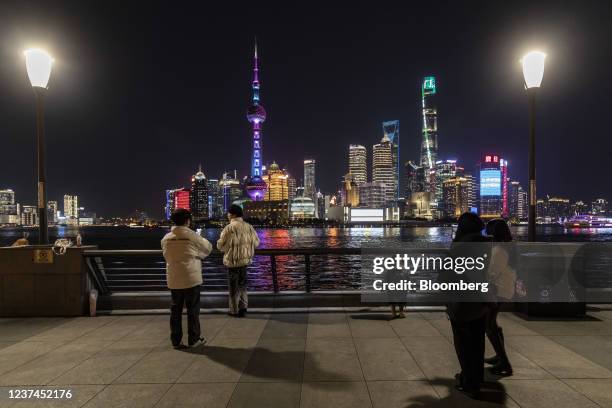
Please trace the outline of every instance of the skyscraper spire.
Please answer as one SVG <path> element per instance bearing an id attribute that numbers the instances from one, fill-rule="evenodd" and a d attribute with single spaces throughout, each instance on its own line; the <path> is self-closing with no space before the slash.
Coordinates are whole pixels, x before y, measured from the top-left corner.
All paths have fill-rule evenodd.
<path id="1" fill-rule="evenodd" d="M 258 56 L 257 41 L 255 37 L 254 52 L 253 78 L 252 86 L 253 92 L 253 103 L 256 104 L 259 102 L 259 86 L 260 88 L 258 70 L 259 72 L 258 63 Z"/>
<path id="2" fill-rule="evenodd" d="M 253 132 L 253 146 L 251 162 L 251 177 L 246 187 L 249 196 L 253 201 L 258 201 L 264 198 L 267 187 L 266 183 L 262 178 L 262 168 L 263 160 L 261 140 L 261 124 L 266 120 L 266 112 L 263 106 L 259 102 L 260 98 L 259 93 L 260 85 L 259 80 L 258 51 L 256 39 L 255 38 L 254 53 L 254 60 L 252 90 L 253 92 L 252 104 L 247 111 L 247 120 L 252 124 Z"/>

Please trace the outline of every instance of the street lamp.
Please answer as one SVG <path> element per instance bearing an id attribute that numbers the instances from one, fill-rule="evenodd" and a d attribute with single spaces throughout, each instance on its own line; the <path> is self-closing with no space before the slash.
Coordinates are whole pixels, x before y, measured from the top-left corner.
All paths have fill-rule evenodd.
<path id="1" fill-rule="evenodd" d="M 49 244 L 48 233 L 48 221 L 46 191 L 46 169 L 44 119 L 44 96 L 46 92 L 51 70 L 54 60 L 47 52 L 39 49 L 29 49 L 24 52 L 26 64 L 27 73 L 36 97 L 37 148 L 38 178 L 38 210 L 39 232 L 39 244 L 44 245 Z"/>
<path id="2" fill-rule="evenodd" d="M 524 55 L 521 60 L 526 89 L 528 94 L 530 110 L 530 128 L 529 151 L 529 190 L 528 237 L 528 242 L 535 242 L 536 236 L 536 182 L 535 159 L 535 98 L 537 89 L 541 86 L 544 70 L 546 54 L 539 51 L 532 51 Z"/>

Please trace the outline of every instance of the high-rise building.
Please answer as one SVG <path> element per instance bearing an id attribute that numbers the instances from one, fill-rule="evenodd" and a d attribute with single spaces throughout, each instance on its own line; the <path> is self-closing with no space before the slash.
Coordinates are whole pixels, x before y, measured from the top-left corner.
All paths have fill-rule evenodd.
<path id="1" fill-rule="evenodd" d="M 594 215 L 606 215 L 608 212 L 608 203 L 607 199 L 599 198 L 597 199 L 591 203 L 591 213 Z"/>
<path id="2" fill-rule="evenodd" d="M 425 187 L 425 177 L 424 168 L 416 164 L 412 161 L 407 161 L 404 166 L 405 166 L 405 195 L 407 199 L 412 193 L 419 192 L 423 192 Z"/>
<path id="3" fill-rule="evenodd" d="M 369 183 L 365 183 L 359 186 L 359 205 L 363 207 L 370 208 L 385 208 L 386 200 L 388 196 L 386 191 L 387 187 L 386 183 L 376 182 Z"/>
<path id="4" fill-rule="evenodd" d="M 176 191 L 174 195 L 174 209 L 183 209 L 190 210 L 190 206 L 191 198 L 190 190 L 186 188 L 183 188 Z"/>
<path id="5" fill-rule="evenodd" d="M 509 214 L 509 197 L 508 184 L 509 180 L 508 175 L 508 160 L 500 159 L 501 180 L 502 200 L 502 217 L 508 218 Z"/>
<path id="6" fill-rule="evenodd" d="M 0 225 L 6 224 L 15 225 L 20 223 L 19 211 L 18 204 L 15 203 L 15 194 L 13 190 L 9 189 L 0 190 Z"/>
<path id="7" fill-rule="evenodd" d="M 78 220 L 78 207 L 79 209 L 78 200 L 78 196 L 74 195 L 64 195 L 64 216 L 68 224 L 73 220 Z"/>
<path id="8" fill-rule="evenodd" d="M 345 174 L 343 187 L 344 205 L 347 206 L 354 207 L 358 207 L 360 203 L 359 198 L 359 186 L 355 181 L 355 176 L 351 173 Z"/>
<path id="9" fill-rule="evenodd" d="M 23 205 L 21 215 L 21 225 L 26 226 L 34 226 L 38 224 L 38 210 L 36 206 Z"/>
<path id="10" fill-rule="evenodd" d="M 166 190 L 166 201 L 164 210 L 165 212 L 166 219 L 169 220 L 173 212 L 177 209 L 181 208 L 185 209 L 190 210 L 190 190 L 186 188 L 180 187 L 182 188 L 172 189 Z"/>
<path id="11" fill-rule="evenodd" d="M 240 199 L 242 195 L 242 188 L 236 172 L 235 170 L 233 173 L 226 172 L 222 175 L 222 179 L 219 181 L 220 191 L 222 198 L 222 203 L 223 213 L 227 212 L 232 204 L 234 202 Z M 261 191 L 265 193 L 265 189 Z"/>
<path id="12" fill-rule="evenodd" d="M 288 196 L 289 200 L 293 200 L 297 195 L 297 186 L 296 179 L 290 175 L 289 175 L 287 180 L 288 188 Z"/>
<path id="13" fill-rule="evenodd" d="M 420 166 L 424 168 L 426 179 L 425 191 L 433 192 L 433 172 L 438 155 L 437 115 L 437 109 L 435 101 L 437 90 L 435 77 L 430 76 L 423 78 L 422 89 L 422 114 L 423 118 L 422 139 L 420 157 Z"/>
<path id="14" fill-rule="evenodd" d="M 166 190 L 166 196 L 164 208 L 164 212 L 165 214 L 166 220 L 170 220 L 171 215 L 175 208 L 174 209 L 175 203 L 175 192 L 179 190 L 177 189 L 170 189 Z"/>
<path id="15" fill-rule="evenodd" d="M 508 217 L 512 220 L 519 220 L 518 214 L 519 212 L 519 193 L 521 190 L 520 182 L 516 181 L 510 181 L 508 184 Z"/>
<path id="16" fill-rule="evenodd" d="M 396 203 L 401 194 L 400 191 L 400 173 L 401 169 L 400 160 L 400 124 L 399 120 L 393 120 L 389 121 L 386 121 L 382 123 L 383 134 L 390 140 L 392 148 L 392 154 L 394 173 L 394 183 L 395 187 L 394 200 Z"/>
<path id="17" fill-rule="evenodd" d="M 252 124 L 253 132 L 253 145 L 251 163 L 251 176 L 246 186 L 246 190 L 250 198 L 254 201 L 264 200 L 266 185 L 262 178 L 263 174 L 262 169 L 263 162 L 261 130 L 261 124 L 266 120 L 266 112 L 264 108 L 260 103 L 260 97 L 259 93 L 260 87 L 259 76 L 257 43 L 255 43 L 254 54 L 254 62 L 252 88 L 253 93 L 251 106 L 247 109 L 247 120 Z"/>
<path id="18" fill-rule="evenodd" d="M 518 211 L 517 213 L 519 221 L 523 221 L 528 219 L 528 202 L 527 191 L 523 190 L 522 187 L 519 187 L 518 198 Z"/>
<path id="19" fill-rule="evenodd" d="M 360 185 L 367 182 L 367 148 L 361 145 L 351 144 L 349 147 L 349 172 L 354 175 L 354 180 L 357 185 Z"/>
<path id="20" fill-rule="evenodd" d="M 374 145 L 373 148 L 372 175 L 372 183 L 381 183 L 385 185 L 385 206 L 393 207 L 397 205 L 397 190 L 395 173 L 395 169 L 393 163 L 393 147 L 391 142 L 385 133 L 380 143 Z"/>
<path id="21" fill-rule="evenodd" d="M 442 190 L 443 192 L 441 202 L 442 204 L 441 209 L 442 217 L 447 218 L 457 218 L 462 214 L 470 210 L 469 201 L 470 183 L 468 179 L 460 176 L 445 179 L 442 184 Z"/>
<path id="22" fill-rule="evenodd" d="M 314 202 L 316 199 L 316 184 L 315 173 L 316 161 L 313 159 L 305 159 L 304 162 L 304 196 L 311 198 Z"/>
<path id="23" fill-rule="evenodd" d="M 550 217 L 551 220 L 564 221 L 571 216 L 571 209 L 570 200 L 566 198 L 556 197 L 547 197 L 547 217 Z"/>
<path id="24" fill-rule="evenodd" d="M 498 218 L 502 216 L 503 205 L 502 186 L 502 172 L 501 163 L 503 160 L 498 155 L 490 154 L 486 154 L 480 164 L 480 202 L 479 211 L 482 218 Z"/>
<path id="25" fill-rule="evenodd" d="M 200 165 L 197 172 L 192 176 L 191 181 L 190 203 L 189 207 L 195 220 L 204 220 L 209 218 L 209 203 L 208 182 L 206 177 L 202 170 L 201 165 Z"/>
<path id="26" fill-rule="evenodd" d="M 458 177 L 462 177 L 464 174 L 464 168 L 457 165 L 457 160 L 438 160 L 435 165 L 435 175 L 432 180 L 435 180 L 435 188 L 433 189 L 434 199 L 437 204 L 437 208 L 439 212 L 443 213 L 445 207 L 443 191 L 443 186 L 445 181 Z"/>
<path id="27" fill-rule="evenodd" d="M 586 204 L 582 201 L 576 201 L 571 207 L 572 216 L 573 215 L 584 215 L 588 213 L 588 208 Z"/>
<path id="28" fill-rule="evenodd" d="M 220 185 L 218 179 L 209 178 L 207 182 L 208 188 L 208 213 L 210 218 L 214 219 L 218 219 L 223 216 L 222 212 L 223 204 L 222 196 L 220 192 Z"/>
<path id="29" fill-rule="evenodd" d="M 57 223 L 58 219 L 58 202 L 56 201 L 48 201 L 47 207 L 48 211 L 48 222 L 51 223 Z"/>
<path id="30" fill-rule="evenodd" d="M 468 197 L 467 199 L 468 211 L 478 213 L 478 199 L 479 195 L 478 190 L 478 183 L 476 178 L 470 173 L 466 172 L 463 177 L 467 180 L 467 191 Z"/>
<path id="31" fill-rule="evenodd" d="M 289 199 L 288 176 L 284 170 L 281 170 L 279 166 L 274 161 L 267 170 L 267 174 L 263 175 L 263 179 L 267 185 L 267 189 L 265 193 L 265 201 L 274 201 L 287 200 Z"/>

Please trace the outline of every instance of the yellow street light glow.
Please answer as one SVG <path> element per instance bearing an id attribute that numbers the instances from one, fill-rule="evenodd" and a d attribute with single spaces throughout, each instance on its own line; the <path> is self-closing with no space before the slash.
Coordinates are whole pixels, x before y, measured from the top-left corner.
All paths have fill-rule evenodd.
<path id="1" fill-rule="evenodd" d="M 45 51 L 40 49 L 29 49 L 24 52 L 26 63 L 26 67 L 28 76 L 32 86 L 35 87 L 46 88 L 49 80 L 54 59 Z"/>
<path id="2" fill-rule="evenodd" d="M 546 54 L 539 51 L 532 51 L 523 56 L 523 58 L 519 61 L 521 62 L 526 88 L 536 88 L 540 87 L 543 77 Z"/>

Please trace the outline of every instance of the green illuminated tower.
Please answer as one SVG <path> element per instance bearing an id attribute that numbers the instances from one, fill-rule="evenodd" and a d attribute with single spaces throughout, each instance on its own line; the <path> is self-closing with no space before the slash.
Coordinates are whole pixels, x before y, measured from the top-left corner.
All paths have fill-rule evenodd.
<path id="1" fill-rule="evenodd" d="M 437 116 L 437 111 L 435 103 L 436 89 L 436 81 L 434 76 L 428 76 L 423 79 L 422 90 L 422 110 L 423 118 L 422 139 L 420 159 L 420 165 L 425 169 L 426 183 L 426 191 L 432 191 L 429 186 L 434 184 L 436 180 L 430 180 L 430 173 L 432 178 L 434 175 L 435 166 L 438 156 Z"/>

